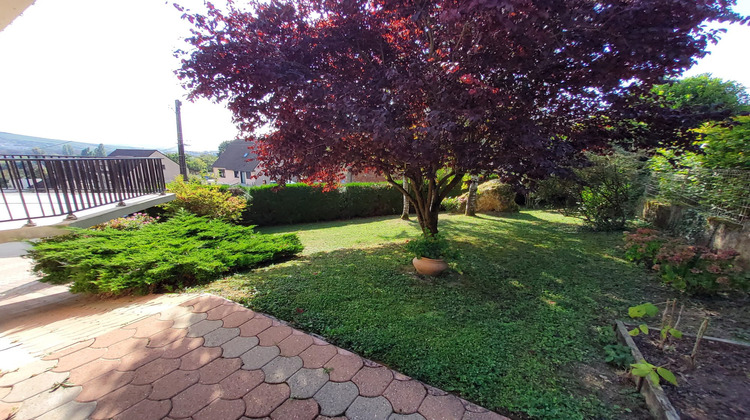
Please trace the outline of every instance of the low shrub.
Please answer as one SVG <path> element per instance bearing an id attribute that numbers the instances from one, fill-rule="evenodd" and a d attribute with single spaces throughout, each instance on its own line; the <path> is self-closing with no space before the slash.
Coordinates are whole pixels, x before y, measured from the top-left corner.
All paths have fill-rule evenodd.
<path id="1" fill-rule="evenodd" d="M 159 222 L 160 216 L 153 217 L 145 213 L 135 213 L 127 217 L 123 217 L 111 220 L 105 223 L 91 227 L 92 229 L 99 230 L 103 230 L 107 228 L 118 230 L 136 230 L 153 223 Z"/>
<path id="2" fill-rule="evenodd" d="M 402 194 L 386 182 L 379 183 L 350 183 L 333 190 L 326 190 L 323 185 L 291 184 L 281 187 L 274 185 L 266 185 L 246 188 L 249 197 L 247 209 L 242 214 L 242 223 L 265 226 L 270 225 L 302 223 L 397 214 L 402 211 Z"/>
<path id="3" fill-rule="evenodd" d="M 450 197 L 444 199 L 441 204 L 444 210 L 453 213 L 460 213 L 463 205 L 465 209 L 465 200 L 460 197 Z"/>
<path id="4" fill-rule="evenodd" d="M 626 260 L 644 264 L 647 268 L 659 272 L 663 280 L 677 289 L 692 295 L 700 294 L 705 295 L 714 294 L 721 290 L 746 290 L 748 285 L 748 279 L 734 260 L 739 255 L 734 249 L 715 250 L 700 246 L 690 245 L 682 238 L 671 238 L 654 229 L 639 229 L 634 233 L 625 233 Z"/>
<path id="5" fill-rule="evenodd" d="M 452 250 L 450 244 L 439 234 L 437 235 L 423 235 L 418 238 L 411 240 L 406 243 L 405 249 L 416 257 L 419 258 L 427 258 L 434 259 L 449 258 L 453 256 Z"/>
<path id="6" fill-rule="evenodd" d="M 199 216 L 204 216 L 225 221 L 238 221 L 247 206 L 247 200 L 243 197 L 234 196 L 231 191 L 224 191 L 219 186 L 203 184 L 196 182 L 187 182 L 179 179 L 167 185 L 167 190 L 175 195 L 175 199 L 160 206 L 165 210 L 165 215 L 170 216 L 175 214 L 180 210 L 186 210 Z"/>
<path id="7" fill-rule="evenodd" d="M 116 295 L 127 293 L 145 293 L 164 290 L 169 291 L 189 285 L 210 281 L 227 272 L 244 269 L 290 257 L 302 251 L 302 245 L 295 234 L 265 235 L 254 232 L 253 228 L 234 225 L 219 220 L 200 217 L 180 210 L 166 222 L 147 224 L 136 230 L 120 230 L 109 228 L 98 230 L 72 229 L 70 234 L 46 239 L 34 244 L 34 248 L 29 253 L 34 261 L 34 269 L 44 275 L 41 281 L 58 284 L 72 283 L 70 291 Z"/>

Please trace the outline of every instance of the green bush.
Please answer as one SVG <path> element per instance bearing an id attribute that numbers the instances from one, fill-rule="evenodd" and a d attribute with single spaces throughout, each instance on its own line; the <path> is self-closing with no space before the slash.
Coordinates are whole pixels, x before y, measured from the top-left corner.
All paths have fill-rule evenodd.
<path id="1" fill-rule="evenodd" d="M 186 183 L 179 179 L 167 185 L 168 191 L 175 194 L 175 199 L 160 206 L 165 210 L 165 215 L 170 216 L 175 214 L 180 210 L 186 210 L 199 216 L 204 216 L 225 221 L 235 221 L 239 220 L 248 203 L 244 197 L 234 197 L 231 191 L 224 191 L 219 186 L 203 184 L 196 182 L 190 182 Z"/>
<path id="2" fill-rule="evenodd" d="M 449 197 L 442 200 L 441 204 L 444 210 L 453 213 L 461 213 L 462 199 L 458 197 Z M 462 203 L 465 204 L 465 201 Z"/>
<path id="3" fill-rule="evenodd" d="M 411 253 L 418 258 L 425 258 L 434 259 L 449 258 L 454 256 L 450 244 L 439 234 L 434 236 L 430 235 L 424 235 L 418 238 L 408 241 L 405 246 L 406 251 Z"/>
<path id="4" fill-rule="evenodd" d="M 400 214 L 402 207 L 402 194 L 387 183 L 350 183 L 333 190 L 326 190 L 323 185 L 290 184 L 283 187 L 268 185 L 246 188 L 249 197 L 247 209 L 242 214 L 242 223 L 264 226 L 312 222 L 396 214 Z"/>
<path id="5" fill-rule="evenodd" d="M 98 230 L 72 229 L 72 234 L 46 239 L 37 243 L 29 253 L 34 260 L 34 270 L 44 274 L 42 281 L 58 284 L 72 283 L 70 291 L 116 295 L 133 292 L 142 293 L 173 289 L 212 280 L 229 271 L 244 269 L 290 257 L 302 251 L 302 245 L 295 234 L 265 235 L 254 232 L 253 227 L 237 226 L 214 219 L 199 217 L 184 211 L 179 211 L 166 222 L 149 224 L 137 230 L 117 230 L 110 228 Z"/>

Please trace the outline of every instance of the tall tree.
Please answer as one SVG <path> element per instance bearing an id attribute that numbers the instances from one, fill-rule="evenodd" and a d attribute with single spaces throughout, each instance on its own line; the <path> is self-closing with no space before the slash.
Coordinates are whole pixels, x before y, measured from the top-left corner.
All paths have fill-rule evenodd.
<path id="1" fill-rule="evenodd" d="M 82 157 L 88 157 L 93 156 L 93 152 L 91 151 L 89 147 L 87 147 L 83 149 L 82 150 L 80 154 Z"/>
<path id="2" fill-rule="evenodd" d="M 283 182 L 297 176 L 306 181 L 338 182 L 347 167 L 354 173 L 373 169 L 408 197 L 426 234 L 436 234 L 440 202 L 467 172 L 497 171 L 505 177 L 544 177 L 580 159 L 582 150 L 605 147 L 612 134 L 608 127 L 624 108 L 623 98 L 648 91 L 653 84 L 680 74 L 716 40 L 720 31 L 704 24 L 713 21 L 747 21 L 730 10 L 735 1 L 713 0 L 690 1 L 680 0 L 606 1 L 550 0 L 461 1 L 451 0 L 356 0 L 337 2 L 321 0 L 252 0 L 245 11 L 231 5 L 224 12 L 208 4 L 208 14 L 183 14 L 194 26 L 179 74 L 192 98 L 204 97 L 227 102 L 241 131 L 247 136 L 270 121 L 274 131 L 255 143 L 266 174 Z M 410 180 L 408 192 L 397 180 L 402 172 Z"/>
<path id="3" fill-rule="evenodd" d="M 75 152 L 73 148 L 70 144 L 64 144 L 61 151 L 62 155 L 67 156 L 71 156 L 75 155 Z"/>
<path id="4" fill-rule="evenodd" d="M 93 156 L 98 157 L 105 157 L 106 155 L 106 151 L 104 146 L 101 142 L 95 149 L 93 153 Z"/>

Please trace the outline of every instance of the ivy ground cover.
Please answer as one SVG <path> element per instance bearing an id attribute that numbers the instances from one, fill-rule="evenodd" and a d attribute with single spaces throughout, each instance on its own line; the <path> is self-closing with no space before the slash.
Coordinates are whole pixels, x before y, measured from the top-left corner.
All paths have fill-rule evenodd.
<path id="1" fill-rule="evenodd" d="M 441 215 L 440 228 L 457 252 L 451 272 L 437 279 L 417 276 L 402 245 L 419 234 L 417 223 L 387 217 L 269 228 L 264 233 L 296 232 L 305 248 L 302 258 L 223 278 L 200 288 L 241 302 L 254 309 L 274 315 L 306 331 L 321 334 L 331 342 L 399 370 L 408 375 L 514 418 L 574 419 L 593 418 L 648 418 L 639 397 L 602 363 L 610 321 L 627 313 L 627 307 L 641 302 L 644 285 L 654 283 L 643 270 L 623 259 L 622 233 L 598 233 L 581 231 L 578 220 L 552 213 L 533 211 L 505 217 Z"/>

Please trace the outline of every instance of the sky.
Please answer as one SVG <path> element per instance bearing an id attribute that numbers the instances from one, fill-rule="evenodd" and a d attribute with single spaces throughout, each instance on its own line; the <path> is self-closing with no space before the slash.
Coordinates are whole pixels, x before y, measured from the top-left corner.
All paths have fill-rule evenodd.
<path id="1" fill-rule="evenodd" d="M 203 100 L 191 102 L 185 100 L 186 93 L 173 73 L 180 61 L 172 55 L 175 49 L 188 47 L 182 39 L 189 34 L 189 24 L 180 19 L 181 13 L 165 0 L 38 0 L 0 33 L 0 131 L 47 138 L 169 150 L 176 149 L 174 99 L 181 100 L 184 139 L 188 150 L 197 151 L 215 150 L 222 141 L 236 138 L 237 132 L 229 111 L 222 105 Z M 706 73 L 750 86 L 750 56 L 747 52 L 750 41 L 750 27 L 733 25 L 718 44 L 709 49 L 712 53 L 687 72 L 687 76 Z M 195 10 L 202 10 L 202 0 L 177 0 L 183 6 Z M 739 0 L 735 11 L 750 16 L 750 0 Z"/>

